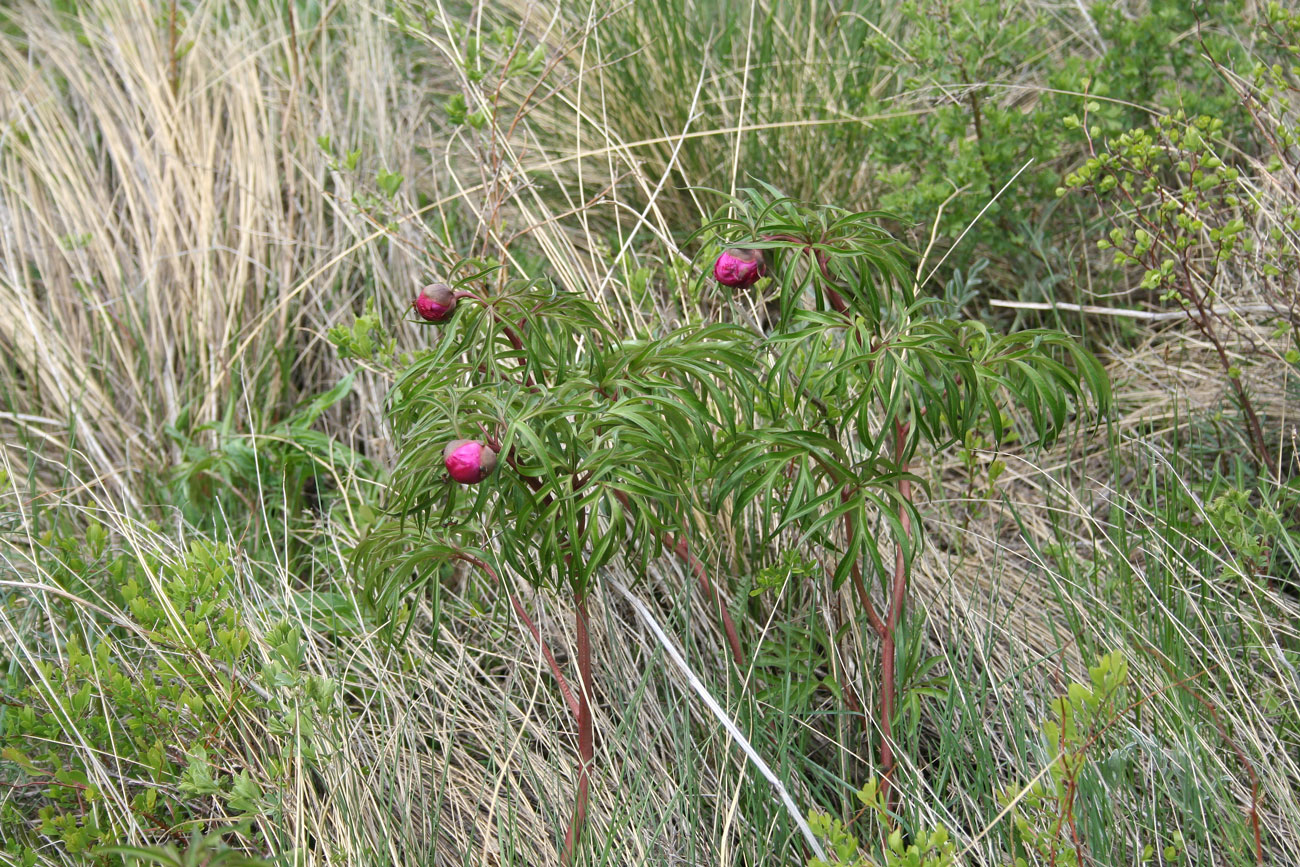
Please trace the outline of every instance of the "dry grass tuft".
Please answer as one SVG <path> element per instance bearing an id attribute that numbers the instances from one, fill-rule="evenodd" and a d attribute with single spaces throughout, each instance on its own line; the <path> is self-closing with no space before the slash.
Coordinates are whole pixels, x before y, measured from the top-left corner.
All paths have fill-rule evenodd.
<path id="1" fill-rule="evenodd" d="M 201 4 L 178 20 L 174 33 L 151 4 L 81 4 L 75 18 L 27 4 L 7 13 L 24 37 L 0 39 L 0 302 L 8 313 L 0 324 L 0 388 L 11 402 L 3 422 L 44 438 L 53 450 L 78 449 L 95 473 L 137 506 L 137 471 L 174 464 L 181 450 L 166 428 L 178 424 L 182 440 L 206 424 L 230 420 L 237 428 L 274 419 L 298 398 L 343 375 L 319 340 L 329 326 L 359 310 L 361 294 L 375 297 L 390 323 L 401 314 L 421 265 L 397 244 L 381 244 L 349 200 L 381 166 L 415 178 L 424 167 L 411 143 L 426 117 L 418 96 L 399 88 L 401 60 L 385 26 L 362 8 L 341 11 L 303 32 L 247 2 Z M 370 393 L 350 426 L 359 445 L 377 447 L 379 393 Z M 335 151 L 362 149 L 358 173 L 332 171 L 316 140 L 329 134 Z"/>

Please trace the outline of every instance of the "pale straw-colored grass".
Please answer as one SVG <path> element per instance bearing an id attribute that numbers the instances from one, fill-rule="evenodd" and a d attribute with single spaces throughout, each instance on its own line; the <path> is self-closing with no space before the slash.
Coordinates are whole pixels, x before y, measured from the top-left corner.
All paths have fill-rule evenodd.
<path id="1" fill-rule="evenodd" d="M 173 37 L 164 5 L 116 2 L 83 6 L 74 19 L 28 3 L 8 12 L 25 36 L 0 39 L 0 304 L 6 312 L 0 325 L 6 427 L 40 425 L 22 415 L 51 419 L 63 426 L 58 442 L 81 449 L 92 468 L 137 506 L 137 473 L 167 466 L 179 456 L 179 446 L 164 431 L 184 419 L 183 437 L 230 414 L 237 427 L 274 418 L 284 407 L 344 372 L 322 348 L 322 333 L 370 295 L 391 323 L 413 296 L 422 263 L 395 243 L 385 246 L 347 200 L 383 167 L 417 178 L 425 168 L 411 142 L 427 120 L 418 96 L 400 88 L 402 61 L 385 25 L 365 8 L 335 9 L 329 26 L 305 32 L 240 3 L 202 3 L 190 14 L 181 9 Z M 336 152 L 361 149 L 358 172 L 331 172 L 316 137 L 328 134 Z M 368 394 L 355 435 L 363 445 L 376 446 L 378 398 Z"/>

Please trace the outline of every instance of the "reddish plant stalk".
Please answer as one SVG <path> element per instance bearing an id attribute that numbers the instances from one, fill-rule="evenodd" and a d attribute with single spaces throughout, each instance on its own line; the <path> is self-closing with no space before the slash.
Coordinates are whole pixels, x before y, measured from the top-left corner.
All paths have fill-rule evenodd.
<path id="1" fill-rule="evenodd" d="M 886 634 L 887 628 L 886 624 L 879 615 L 864 583 L 859 559 L 855 558 L 851 565 L 851 574 L 854 587 L 860 604 L 867 616 L 869 624 L 879 637 L 883 640 Z M 846 512 L 843 519 L 846 535 L 849 540 L 853 538 L 854 528 L 851 513 Z M 842 495 L 842 500 L 847 500 L 850 492 L 846 489 Z"/>
<path id="2" fill-rule="evenodd" d="M 510 593 L 510 600 L 517 615 L 539 645 L 542 653 L 551 671 L 557 682 L 558 687 L 565 701 L 571 712 L 577 718 L 580 713 L 580 703 L 575 697 L 556 660 L 548 646 L 540 634 L 536 625 L 529 617 L 516 594 Z"/>
<path id="3" fill-rule="evenodd" d="M 892 725 L 897 690 L 896 677 L 896 632 L 904 607 L 907 584 L 907 569 L 902 538 L 895 541 L 895 562 L 886 617 L 882 622 L 863 580 L 860 566 L 856 560 L 852 565 L 852 578 L 857 596 L 871 626 L 881 640 L 881 671 L 878 720 L 881 733 L 879 758 L 882 774 L 879 792 L 887 813 L 892 813 L 894 795 L 891 778 L 894 767 L 892 744 Z M 832 308 L 850 320 L 848 304 L 834 287 L 826 255 L 806 243 L 803 252 L 813 257 L 826 284 L 826 297 Z M 894 419 L 894 452 L 903 474 L 908 473 L 908 462 L 903 459 L 909 427 L 907 422 Z M 899 492 L 906 505 L 912 502 L 912 488 L 909 480 L 902 478 L 899 483 Z M 910 516 L 905 507 L 899 519 L 904 537 L 911 534 Z M 844 517 L 846 531 L 851 539 L 854 530 L 850 513 Z M 789 236 L 773 236 L 775 240 L 799 240 Z"/>
<path id="4" fill-rule="evenodd" d="M 679 540 L 665 532 L 661 538 L 665 546 L 671 550 L 690 567 L 696 577 L 701 590 L 716 610 L 722 623 L 733 658 L 738 668 L 744 668 L 746 664 L 736 627 L 722 596 L 710 580 L 707 571 L 702 562 L 690 552 L 688 544 L 684 539 Z M 626 494 L 620 491 L 614 491 L 614 495 L 625 508 L 631 509 L 630 501 Z"/>
<path id="5" fill-rule="evenodd" d="M 581 835 L 586 822 L 590 783 L 590 770 L 594 757 L 594 731 L 591 706 L 592 670 L 586 593 L 575 593 L 576 650 L 580 684 L 579 701 L 577 717 L 579 733 L 579 754 L 580 762 L 574 810 L 564 843 L 561 859 L 561 863 L 568 865 L 574 864 Z"/>
<path id="6" fill-rule="evenodd" d="M 902 538 L 895 543 L 896 553 L 890 604 L 882 640 L 882 670 L 880 704 L 881 745 L 879 754 L 882 771 L 880 795 L 887 811 L 892 812 L 893 789 L 890 782 L 894 764 L 891 741 L 892 737 L 892 723 L 896 693 L 896 631 L 904 606 L 907 582 L 907 571 Z M 908 429 L 908 423 L 895 420 L 895 455 L 901 458 L 904 451 Z M 905 503 L 910 503 L 912 496 L 910 481 L 905 478 L 899 481 L 899 492 Z M 910 516 L 905 506 L 899 518 L 903 535 L 910 535 Z M 902 461 L 900 471 L 907 474 L 908 462 Z"/>
<path id="7" fill-rule="evenodd" d="M 762 236 L 762 240 L 778 240 L 804 244 L 801 253 L 813 256 L 823 277 L 827 284 L 825 288 L 827 300 L 836 311 L 847 316 L 848 306 L 843 297 L 834 286 L 835 281 L 830 272 L 826 255 L 823 251 L 813 249 L 811 240 L 788 234 L 776 233 Z"/>
<path id="8" fill-rule="evenodd" d="M 516 614 L 538 645 L 565 701 L 575 718 L 579 717 L 580 705 L 551 650 L 545 641 L 535 623 L 528 614 L 517 594 L 510 592 L 508 596 Z M 500 587 L 500 582 L 496 573 L 489 564 L 475 556 L 458 551 L 454 557 L 483 571 L 487 574 L 495 586 Z"/>
<path id="9" fill-rule="evenodd" d="M 696 576 L 700 587 L 705 596 L 711 601 L 721 620 L 736 666 L 742 670 L 746 665 L 735 625 L 721 595 L 710 581 L 705 567 L 690 551 L 687 542 L 683 539 L 679 540 L 666 533 L 663 537 L 664 544 L 671 549 L 684 561 L 688 564 Z"/>
<path id="10" fill-rule="evenodd" d="M 483 298 L 472 292 L 460 290 L 454 294 L 457 299 L 466 298 L 476 301 L 483 305 L 488 311 L 496 322 L 501 326 L 502 332 L 515 350 L 521 353 L 525 352 L 522 340 L 518 333 L 508 320 L 501 316 L 493 305 Z M 525 374 L 525 383 L 529 388 L 536 387 L 531 375 Z M 521 355 L 518 366 L 523 367 L 527 365 L 527 359 Z"/>

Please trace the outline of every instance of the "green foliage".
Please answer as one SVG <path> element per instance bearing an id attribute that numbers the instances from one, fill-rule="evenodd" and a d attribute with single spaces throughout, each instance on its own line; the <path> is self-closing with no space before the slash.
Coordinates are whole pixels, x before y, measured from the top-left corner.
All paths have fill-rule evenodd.
<path id="1" fill-rule="evenodd" d="M 485 272 L 461 282 L 484 288 L 468 292 L 436 347 L 418 356 L 394 389 L 388 409 L 401 449 L 387 522 L 360 549 L 371 600 L 386 611 L 433 576 L 428 567 L 466 552 L 489 562 L 497 556 L 533 585 L 584 595 L 594 572 L 620 551 L 638 573 L 660 552 L 662 532 L 692 533 L 688 515 L 700 482 L 712 481 L 714 509 L 730 498 L 759 506 L 774 534 L 798 522 L 805 537 L 827 542 L 829 529 L 851 511 L 857 527 L 836 577 L 842 581 L 861 552 L 884 574 L 884 561 L 867 529 L 872 513 L 886 518 L 909 559 L 914 549 L 902 527 L 921 523 L 902 483 L 921 482 L 907 467 L 923 440 L 940 449 L 987 420 L 995 442 L 1005 439 L 1004 407 L 1023 410 L 1036 444 L 1054 440 L 1088 392 L 1105 408 L 1109 387 L 1097 362 L 1062 335 L 1043 331 L 998 338 L 980 323 L 927 316 L 932 300 L 916 297 L 899 246 L 874 222 L 882 215 L 800 204 L 770 189 L 747 192 L 736 217 L 720 216 L 703 231 L 767 251 L 779 291 L 780 329 L 755 356 L 753 335 L 731 326 L 690 327 L 655 338 L 619 339 L 595 303 L 532 283 L 503 283 L 495 295 L 488 294 Z M 442 466 L 442 445 L 458 438 L 480 438 L 502 454 L 502 468 L 487 484 L 467 489 L 451 483 Z M 718 471 L 710 466 L 715 443 L 722 447 Z M 481 543 L 491 533 L 495 552 Z"/>
<path id="2" fill-rule="evenodd" d="M 1122 654 L 1116 651 L 1100 657 L 1096 665 L 1089 667 L 1089 683 L 1070 683 L 1066 694 L 1057 698 L 1052 705 L 1053 716 L 1042 724 L 1044 747 L 1053 758 L 1049 767 L 1048 781 L 1037 780 L 1026 787 L 1004 791 L 999 797 L 1004 806 L 1014 804 L 1011 815 L 1013 827 L 1012 856 L 1015 867 L 1027 865 L 1026 856 L 1073 867 L 1087 863 L 1077 829 L 1079 778 L 1089 767 L 1104 737 L 1127 706 L 1128 666 Z"/>
<path id="3" fill-rule="evenodd" d="M 127 865 L 157 865 L 161 867 L 269 867 L 269 862 L 248 856 L 241 852 L 226 845 L 222 837 L 232 829 L 203 836 L 196 830 L 192 833 L 187 846 L 182 852 L 172 845 L 147 847 L 110 846 L 97 850 L 100 854 L 121 856 Z"/>
<path id="4" fill-rule="evenodd" d="M 373 463 L 323 430 L 322 416 L 346 402 L 356 377 L 355 370 L 325 391 L 306 400 L 283 419 L 271 424 L 249 424 L 249 433 L 237 430 L 234 422 L 236 407 L 230 406 L 221 422 L 189 428 L 185 415 L 167 429 L 183 455 L 170 470 L 168 481 L 171 495 L 186 519 L 196 525 L 210 525 L 219 537 L 225 529 L 243 535 L 249 527 L 266 522 L 262 534 L 249 540 L 254 546 L 285 537 L 286 529 L 314 516 L 361 506 L 371 493 L 366 483 L 380 475 Z M 352 329 L 337 329 L 338 345 L 386 364 L 391 349 L 374 320 L 363 315 Z M 310 569 L 312 546 L 293 544 L 287 553 L 296 571 Z"/>
<path id="5" fill-rule="evenodd" d="M 384 328 L 380 317 L 376 310 L 373 297 L 366 300 L 365 312 L 356 318 L 351 326 L 340 325 L 330 329 L 327 336 L 331 343 L 337 348 L 340 358 L 370 361 L 385 367 L 399 363 L 395 340 Z"/>
<path id="6" fill-rule="evenodd" d="M 1245 431 L 1259 465 L 1267 471 L 1275 470 L 1268 440 L 1242 376 L 1242 369 L 1229 355 L 1231 339 L 1249 345 L 1255 342 L 1239 316 L 1219 303 L 1246 279 L 1289 330 L 1300 320 L 1289 283 L 1300 271 L 1300 256 L 1295 242 L 1300 236 L 1300 201 L 1286 201 L 1271 212 L 1268 198 L 1250 191 L 1285 182 L 1280 173 L 1254 163 L 1244 164 L 1256 175 L 1245 179 L 1232 154 L 1241 144 L 1227 137 L 1223 120 L 1206 114 L 1188 118 L 1181 110 L 1158 119 L 1150 128 L 1132 129 L 1100 142 L 1098 129 L 1087 130 L 1090 144 L 1102 147 L 1066 178 L 1058 194 L 1071 190 L 1086 191 L 1096 198 L 1111 229 L 1096 245 L 1111 256 L 1115 265 L 1143 270 L 1137 290 L 1145 296 L 1187 312 L 1189 319 L 1215 349 L 1223 373 L 1241 406 Z M 1086 112 L 1078 127 L 1089 126 Z"/>
<path id="7" fill-rule="evenodd" d="M 1289 531 L 1279 516 L 1268 504 L 1255 503 L 1250 493 L 1237 489 L 1229 489 L 1218 495 L 1206 508 L 1207 520 L 1204 531 L 1205 540 L 1213 549 L 1221 551 L 1226 561 L 1225 572 L 1232 570 L 1243 576 L 1259 576 L 1265 572 L 1279 541 Z"/>
<path id="8" fill-rule="evenodd" d="M 1110 403 L 1109 381 L 1097 360 L 1060 332 L 1030 331 L 1000 337 L 979 321 L 930 316 L 937 300 L 917 296 L 898 244 L 875 223 L 882 215 L 800 205 L 768 188 L 765 195 L 751 190 L 737 203 L 739 217 L 721 216 L 706 228 L 730 245 L 763 249 L 770 259 L 771 285 L 781 312 L 778 330 L 766 340 L 762 387 L 754 394 L 754 420 L 729 436 L 714 484 L 715 505 L 728 498 L 755 505 L 746 515 L 772 536 L 797 525 L 803 538 L 834 549 L 831 534 L 841 521 L 855 528 L 835 572 L 836 586 L 846 579 L 860 556 L 866 556 L 882 579 L 889 571 L 871 526 L 879 516 L 910 562 L 922 522 L 914 504 L 903 494 L 904 484 L 924 484 L 909 468 L 922 443 L 939 450 L 982 430 L 995 445 L 1017 435 L 1025 445 L 1050 444 L 1091 398 L 1103 416 Z M 1023 435 L 1005 422 L 1012 417 L 1026 420 Z"/>
<path id="9" fill-rule="evenodd" d="M 905 840 L 902 830 L 896 827 L 886 835 L 883 851 L 883 867 L 952 867 L 956 863 L 956 845 L 945 828 L 939 826 L 930 831 L 920 830 L 910 839 Z M 816 811 L 808 819 L 814 833 L 824 840 L 834 859 L 828 862 L 814 857 L 808 863 L 809 867 L 874 867 L 877 863 L 862 851 L 858 838 L 845 827 L 842 822 L 821 811 Z M 879 783 L 873 778 L 854 794 L 880 827 L 889 827 L 886 807 L 879 796 Z"/>
<path id="10" fill-rule="evenodd" d="M 777 561 L 756 571 L 753 578 L 755 587 L 750 591 L 750 596 L 759 596 L 777 590 L 790 580 L 810 579 L 819 571 L 816 561 L 802 555 L 796 549 L 787 549 L 778 553 Z"/>
<path id="11" fill-rule="evenodd" d="M 1091 13 L 1106 50 L 1095 64 L 1094 86 L 1085 90 L 1088 97 L 1116 101 L 1102 111 L 1101 128 L 1103 135 L 1114 135 L 1147 119 L 1149 112 L 1169 113 L 1195 101 L 1198 111 L 1224 119 L 1235 136 L 1250 128 L 1250 118 L 1204 57 L 1208 54 L 1234 65 L 1246 59 L 1246 51 L 1239 35 L 1256 24 L 1248 8 L 1225 0 L 1191 3 L 1174 0 L 1151 0 L 1138 12 L 1116 0 L 1091 3 Z"/>
<path id="12" fill-rule="evenodd" d="M 868 42 L 870 62 L 892 68 L 892 87 L 926 109 L 920 116 L 900 117 L 883 123 L 875 157 L 885 168 L 880 206 L 921 224 L 937 220 L 940 237 L 954 239 L 973 223 L 1002 187 L 1030 161 L 1038 164 L 985 212 L 966 251 L 1006 258 L 1024 240 L 1007 231 L 1009 218 L 1026 219 L 1038 201 L 1048 164 L 1060 154 L 1062 137 L 1043 119 L 1058 110 L 1063 96 L 1049 92 L 1035 95 L 1034 112 L 1027 117 L 1015 91 L 1024 66 L 1042 53 L 1058 33 L 1042 10 L 1027 3 L 993 4 L 970 0 L 923 0 L 901 4 L 896 38 L 879 35 Z M 1058 90 L 1076 89 L 1089 73 L 1086 63 L 1071 55 L 1064 64 L 1069 83 L 1054 80 L 1050 86 Z M 867 110 L 887 108 L 884 98 L 867 102 Z"/>
<path id="13" fill-rule="evenodd" d="M 1291 150 L 1300 137 L 1293 111 L 1300 95 L 1300 69 L 1293 64 L 1300 47 L 1300 18 L 1273 3 L 1262 16 L 1258 46 L 1248 64 L 1222 37 L 1196 29 L 1203 68 L 1223 77 L 1232 105 L 1201 99 L 1197 114 L 1173 109 L 1157 117 L 1154 123 L 1117 132 L 1093 123 L 1091 117 L 1101 107 L 1093 100 L 1085 104 L 1083 117 L 1067 117 L 1067 125 L 1084 133 L 1090 156 L 1067 176 L 1058 196 L 1072 189 L 1093 195 L 1111 229 L 1097 244 L 1119 267 L 1141 269 L 1137 295 L 1182 309 L 1215 350 L 1224 376 L 1242 410 L 1244 431 L 1258 466 L 1271 476 L 1279 471 L 1264 427 L 1233 352 L 1274 357 L 1284 352 L 1260 344 L 1254 331 L 1230 305 L 1245 290 L 1275 313 L 1274 338 L 1287 336 L 1298 324 L 1294 285 L 1300 270 L 1300 201 L 1294 192 Z M 1249 66 L 1249 76 L 1232 70 Z"/>
<path id="14" fill-rule="evenodd" d="M 1115 200 L 1122 221 L 1097 245 L 1104 250 L 1112 250 L 1115 265 L 1142 265 L 1146 270 L 1139 288 L 1159 292 L 1161 299 L 1193 308 L 1212 302 L 1214 297 L 1201 288 L 1188 269 L 1190 261 L 1212 262 L 1206 273 L 1197 272 L 1212 288 L 1217 268 L 1238 254 L 1247 223 L 1235 214 L 1243 205 L 1235 184 L 1240 174 L 1214 152 L 1227 146 L 1222 137 L 1223 122 L 1206 114 L 1189 120 L 1180 113 L 1160 119 L 1152 130 L 1134 129 L 1107 141 L 1107 148 L 1064 179 L 1067 188 L 1092 190 L 1106 201 Z"/>
<path id="15" fill-rule="evenodd" d="M 483 286 L 479 291 L 467 290 L 436 346 L 417 355 L 390 395 L 389 416 L 401 451 L 388 502 L 389 520 L 374 530 L 358 550 L 371 600 L 387 611 L 437 573 L 436 565 L 465 552 L 488 562 L 501 561 L 534 586 L 584 595 L 600 567 L 619 556 L 639 572 L 661 551 L 663 531 L 692 536 L 696 489 L 707 470 L 718 431 L 735 426 L 734 396 L 752 382 L 749 335 L 737 328 L 719 325 L 681 329 L 658 337 L 619 338 L 596 303 L 534 283 L 507 283 L 491 295 L 481 277 L 458 284 Z M 443 445 L 458 437 L 480 439 L 502 455 L 495 475 L 476 487 L 462 487 L 449 480 L 443 464 Z"/>
<path id="16" fill-rule="evenodd" d="M 281 788 L 250 777 L 250 767 L 270 767 L 275 778 L 288 779 L 294 759 L 317 760 L 316 724 L 336 714 L 333 682 L 301 673 L 300 633 L 286 624 L 281 626 L 265 662 L 260 662 L 239 604 L 230 549 L 196 540 L 181 562 L 145 561 L 111 547 L 101 527 L 91 524 L 83 547 L 71 535 L 49 534 L 44 540 L 56 569 L 87 580 L 127 617 L 105 621 L 88 647 L 79 632 L 35 662 L 29 681 L 9 674 L 4 707 L 0 707 L 0 782 L 23 794 L 0 805 L 0 824 L 12 831 L 10 851 L 21 857 L 36 846 L 37 835 L 57 841 L 64 852 L 96 864 L 134 863 L 139 851 L 96 848 L 123 840 L 128 830 L 117 817 L 130 815 L 139 827 L 168 829 L 194 822 L 204 823 L 228 811 L 274 824 L 282 808 Z M 238 733 L 245 721 L 254 721 L 268 732 L 260 755 L 244 755 Z M 98 562 L 102 577 L 93 578 L 92 562 Z M 89 561 L 67 556 L 78 549 Z M 221 863 L 243 863 L 230 854 Z"/>
<path id="17" fill-rule="evenodd" d="M 417 11 L 417 4 L 396 3 L 395 20 L 402 31 L 412 36 L 424 34 L 426 26 L 436 33 L 445 29 L 457 57 L 462 89 L 446 98 L 441 107 L 452 127 L 468 126 L 476 133 L 492 133 L 488 123 L 495 122 L 501 109 L 501 91 L 512 83 L 522 83 L 526 89 L 535 87 L 546 78 L 551 68 L 545 43 L 532 41 L 529 29 L 503 24 L 486 31 L 466 24 L 459 16 L 442 19 L 432 6 Z"/>
<path id="18" fill-rule="evenodd" d="M 387 198 L 392 199 L 396 194 L 405 178 L 399 173 L 389 171 L 385 169 L 380 169 L 376 177 L 376 183 L 379 188 Z"/>
<path id="19" fill-rule="evenodd" d="M 1232 131 L 1248 130 L 1251 122 L 1187 33 L 1194 32 L 1227 63 L 1239 58 L 1235 40 L 1223 32 L 1243 20 L 1239 3 L 1197 4 L 1197 10 L 1180 0 L 1155 0 L 1138 11 L 1120 3 L 1090 3 L 1090 16 L 1063 15 L 1031 2 L 989 3 L 978 0 L 913 0 L 898 6 L 899 20 L 891 32 L 879 32 L 867 40 L 867 67 L 890 70 L 889 87 L 861 85 L 856 93 L 867 116 L 909 104 L 923 111 L 881 122 L 872 146 L 873 161 L 884 168 L 878 205 L 922 226 L 936 225 L 938 238 L 951 241 L 965 235 L 954 264 L 989 255 L 999 264 L 999 277 L 1023 283 L 1027 274 L 1067 268 L 1069 264 L 1035 244 L 1035 235 L 1053 238 L 1070 230 L 1078 215 L 1048 205 L 1060 172 L 1072 161 L 1080 146 L 1067 132 L 1085 100 L 1091 106 L 1088 123 L 1102 135 L 1115 134 L 1144 119 L 1148 110 L 1175 111 L 1190 92 L 1206 112 L 1230 119 Z M 1199 20 L 1214 20 L 1216 28 L 1202 32 Z"/>

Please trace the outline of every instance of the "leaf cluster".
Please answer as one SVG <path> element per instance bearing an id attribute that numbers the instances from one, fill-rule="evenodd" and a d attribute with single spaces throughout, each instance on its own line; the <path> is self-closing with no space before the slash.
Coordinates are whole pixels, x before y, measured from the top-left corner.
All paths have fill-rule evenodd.
<path id="1" fill-rule="evenodd" d="M 0 781 L 12 794 L 0 807 L 0 823 L 10 834 L 4 850 L 22 857 L 39 838 L 56 841 L 63 851 L 96 864 L 134 863 L 143 850 L 97 848 L 123 840 L 129 831 L 117 818 L 126 810 L 142 828 L 163 828 L 212 819 L 217 803 L 232 813 L 275 823 L 284 803 L 278 785 L 263 787 L 267 772 L 279 781 L 288 777 L 292 761 L 318 762 L 319 728 L 336 713 L 334 681 L 304 673 L 300 632 L 286 623 L 267 632 L 268 658 L 260 660 L 235 594 L 231 551 L 222 545 L 196 541 L 178 562 L 141 562 L 111 548 L 102 530 L 87 530 L 86 556 L 102 560 L 110 581 L 103 589 L 108 603 L 123 613 L 121 619 L 102 624 L 102 635 L 88 646 L 76 634 L 36 663 L 31 678 L 11 677 L 0 707 Z M 89 573 L 93 565 L 70 556 L 62 535 L 46 540 L 72 581 Z M 265 739 L 256 761 L 241 753 L 238 726 L 252 718 Z M 85 748 L 112 744 L 112 754 Z M 114 810 L 99 806 L 110 800 L 118 801 Z"/>
<path id="2" fill-rule="evenodd" d="M 740 216 L 720 216 L 705 228 L 726 239 L 729 245 L 762 249 L 770 258 L 771 287 L 782 312 L 777 329 L 764 340 L 752 416 L 726 440 L 712 489 L 715 509 L 727 500 L 755 507 L 744 516 L 765 528 L 768 537 L 797 526 L 803 540 L 834 548 L 832 534 L 840 521 L 853 528 L 835 575 L 837 587 L 863 554 L 884 575 L 883 553 L 870 530 L 874 516 L 882 519 L 910 562 L 922 517 L 903 486 L 925 484 L 910 468 L 921 446 L 936 451 L 966 440 L 974 430 L 986 430 L 994 446 L 1014 437 L 1028 446 L 1051 444 L 1090 401 L 1104 415 L 1110 403 L 1109 381 L 1099 362 L 1064 334 L 1043 329 L 999 336 L 982 322 L 944 316 L 941 299 L 920 296 L 900 245 L 877 224 L 885 215 L 797 204 L 767 188 L 748 191 L 734 205 Z M 1007 426 L 1012 418 L 1022 420 L 1023 432 Z"/>
<path id="3" fill-rule="evenodd" d="M 381 605 L 394 602 L 430 579 L 430 568 L 466 552 L 486 562 L 501 562 L 536 587 L 584 595 L 598 569 L 620 555 L 639 573 L 661 551 L 664 532 L 691 534 L 698 487 L 707 477 L 719 431 L 736 428 L 738 396 L 753 389 L 751 333 L 722 323 L 685 328 L 652 337 L 619 337 L 594 301 L 535 283 L 509 283 L 493 295 L 469 290 L 435 346 L 415 359 L 390 395 L 389 416 L 401 452 L 388 505 L 390 520 L 373 532 L 359 551 L 371 577 L 372 600 Z M 478 439 L 500 452 L 499 471 L 478 487 L 460 487 L 446 478 L 442 446 L 459 438 Z"/>

